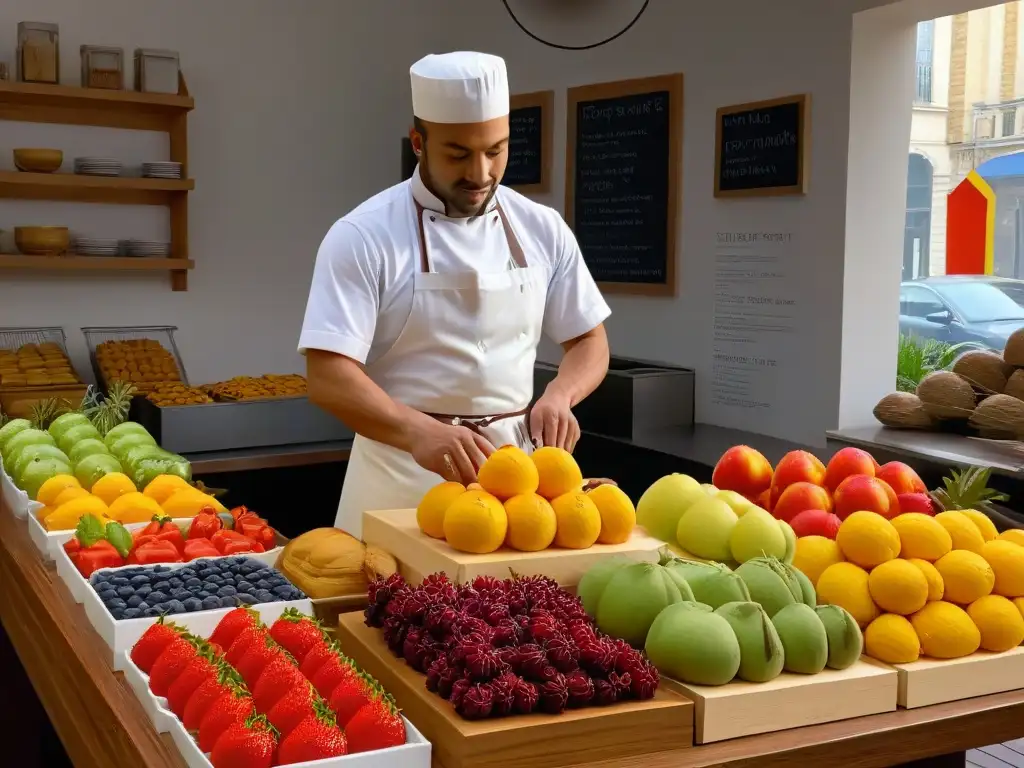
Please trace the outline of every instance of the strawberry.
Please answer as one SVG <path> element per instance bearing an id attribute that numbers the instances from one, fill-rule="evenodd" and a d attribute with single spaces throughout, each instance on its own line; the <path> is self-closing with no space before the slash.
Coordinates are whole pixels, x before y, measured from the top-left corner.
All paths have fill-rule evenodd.
<path id="1" fill-rule="evenodd" d="M 270 768 L 274 763 L 274 757 L 277 746 L 277 736 L 272 727 L 262 716 L 251 716 L 245 720 L 236 722 L 227 728 L 218 739 L 210 754 L 210 762 L 214 768 Z"/>
<path id="2" fill-rule="evenodd" d="M 200 721 L 198 742 L 201 750 L 205 753 L 210 753 L 221 735 L 234 724 L 243 722 L 254 713 L 254 706 L 251 696 L 243 689 L 236 685 L 229 683 L 227 692 L 212 704 Z"/>
<path id="3" fill-rule="evenodd" d="M 282 738 L 278 750 L 278 765 L 287 765 L 315 761 L 347 754 L 347 744 L 345 734 L 337 725 L 329 709 L 320 702 L 316 705 L 314 714 L 307 717 L 286 736 Z"/>
<path id="4" fill-rule="evenodd" d="M 356 712 L 371 701 L 375 693 L 373 681 L 361 674 L 357 674 L 348 677 L 335 687 L 329 698 L 330 708 L 335 714 L 338 724 L 344 728 Z"/>
<path id="5" fill-rule="evenodd" d="M 254 690 L 256 684 L 263 671 L 271 661 L 281 657 L 282 651 L 269 636 L 265 635 L 262 642 L 253 642 L 245 653 L 234 667 L 245 682 L 250 691 Z"/>
<path id="6" fill-rule="evenodd" d="M 182 717 L 189 699 L 199 686 L 206 681 L 217 679 L 218 669 L 216 665 L 212 660 L 208 649 L 202 648 L 197 655 L 174 681 L 170 686 L 166 695 L 169 709 L 180 718 Z"/>
<path id="7" fill-rule="evenodd" d="M 318 622 L 293 608 L 288 608 L 273 624 L 270 629 L 270 634 L 273 639 L 286 650 L 301 664 L 309 650 L 323 642 L 323 632 Z"/>
<path id="8" fill-rule="evenodd" d="M 267 714 L 267 718 L 283 737 L 292 731 L 308 716 L 313 715 L 315 711 L 314 705 L 322 700 L 311 683 L 307 682 L 297 686 L 275 703 Z"/>
<path id="9" fill-rule="evenodd" d="M 378 695 L 371 702 L 360 709 L 349 721 L 345 731 L 348 742 L 349 754 L 399 746 L 406 744 L 406 732 L 404 722 L 391 697 L 382 691 L 378 691 Z"/>
<path id="10" fill-rule="evenodd" d="M 336 687 L 343 681 L 356 674 L 354 669 L 348 661 L 336 653 L 333 657 L 324 662 L 317 671 L 311 681 L 322 697 L 328 700 Z"/>
<path id="11" fill-rule="evenodd" d="M 196 657 L 199 652 L 194 642 L 189 635 L 182 635 L 172 640 L 153 664 L 150 672 L 149 683 L 150 690 L 158 697 L 166 696 L 171 686 L 175 681 Z"/>
<path id="12" fill-rule="evenodd" d="M 226 693 L 230 690 L 223 678 L 219 676 L 202 682 L 189 698 L 181 718 L 183 724 L 188 731 L 197 731 L 203 718 L 212 705 Z"/>
<path id="13" fill-rule="evenodd" d="M 241 606 L 227 613 L 220 621 L 210 636 L 209 641 L 225 648 L 229 648 L 237 636 L 246 628 L 261 626 L 259 614 L 248 606 Z"/>
<path id="14" fill-rule="evenodd" d="M 288 692 L 307 682 L 299 670 L 293 658 L 284 651 L 279 651 L 277 657 L 272 659 L 265 667 L 251 690 L 257 711 L 263 714 L 268 714 L 272 707 Z"/>
<path id="15" fill-rule="evenodd" d="M 130 658 L 142 672 L 148 674 L 157 658 L 168 645 L 181 634 L 182 630 L 174 624 L 169 622 L 165 623 L 164 617 L 161 616 L 155 624 L 151 625 L 133 647 L 130 654 Z"/>
<path id="16" fill-rule="evenodd" d="M 254 626 L 243 629 L 232 642 L 228 648 L 224 658 L 229 665 L 237 668 L 237 664 L 249 649 L 252 643 L 256 641 L 263 642 L 266 636 L 266 630 L 261 626 Z"/>
<path id="17" fill-rule="evenodd" d="M 326 639 L 322 639 L 320 645 L 313 646 L 307 653 L 305 657 L 300 663 L 300 670 L 306 679 L 311 681 L 322 664 L 336 655 L 331 645 Z"/>

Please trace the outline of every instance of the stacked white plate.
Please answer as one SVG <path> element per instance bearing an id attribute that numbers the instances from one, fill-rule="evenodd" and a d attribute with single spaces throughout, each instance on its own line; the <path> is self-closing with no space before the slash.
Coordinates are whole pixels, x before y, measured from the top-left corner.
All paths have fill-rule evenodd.
<path id="1" fill-rule="evenodd" d="M 166 257 L 170 255 L 170 243 L 166 242 L 132 239 L 123 241 L 127 253 L 132 256 L 141 257 Z"/>
<path id="2" fill-rule="evenodd" d="M 103 158 L 83 157 L 75 158 L 74 166 L 75 174 L 103 176 L 117 176 L 121 174 L 122 164 L 119 160 Z"/>
<path id="3" fill-rule="evenodd" d="M 173 179 L 178 179 L 182 178 L 182 163 L 161 161 L 159 162 L 148 162 L 142 164 L 142 176 L 150 178 Z"/>
<path id="4" fill-rule="evenodd" d="M 118 240 L 114 239 L 86 238 L 75 238 L 74 247 L 74 251 L 81 255 L 108 256 L 116 256 L 120 254 L 120 248 Z"/>

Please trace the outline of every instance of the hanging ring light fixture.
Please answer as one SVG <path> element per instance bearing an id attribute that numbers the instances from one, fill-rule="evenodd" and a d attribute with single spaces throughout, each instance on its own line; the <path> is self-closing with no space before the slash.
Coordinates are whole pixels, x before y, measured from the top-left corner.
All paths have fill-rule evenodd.
<path id="1" fill-rule="evenodd" d="M 534 40 L 546 46 L 561 50 L 574 51 L 581 51 L 593 49 L 607 44 L 621 37 L 637 23 L 650 4 L 650 0 L 644 0 L 643 4 L 629 23 L 618 32 L 600 41 L 586 45 L 576 46 L 564 45 L 547 41 L 531 31 L 520 21 L 510 6 L 508 0 L 501 0 L 506 11 L 515 24 L 528 36 Z"/>

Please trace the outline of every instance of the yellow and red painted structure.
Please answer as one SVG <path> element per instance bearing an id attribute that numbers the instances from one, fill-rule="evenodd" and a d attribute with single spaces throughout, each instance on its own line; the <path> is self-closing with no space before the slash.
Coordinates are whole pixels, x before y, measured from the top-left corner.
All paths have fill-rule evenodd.
<path id="1" fill-rule="evenodd" d="M 947 239 L 946 274 L 975 274 L 992 275 L 994 270 L 994 248 L 996 213 L 996 193 L 988 182 L 976 171 L 972 171 L 949 195 L 947 203 Z"/>

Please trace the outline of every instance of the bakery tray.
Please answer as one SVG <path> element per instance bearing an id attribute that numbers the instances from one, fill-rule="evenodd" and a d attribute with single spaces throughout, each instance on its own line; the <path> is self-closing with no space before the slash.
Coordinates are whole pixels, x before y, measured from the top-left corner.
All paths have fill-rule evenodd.
<path id="1" fill-rule="evenodd" d="M 144 425 L 162 447 L 174 453 L 187 454 L 348 440 L 353 438 L 354 433 L 339 421 L 309 401 L 306 396 L 270 400 L 219 402 L 161 407 L 142 397 L 133 398 L 131 418 Z"/>

